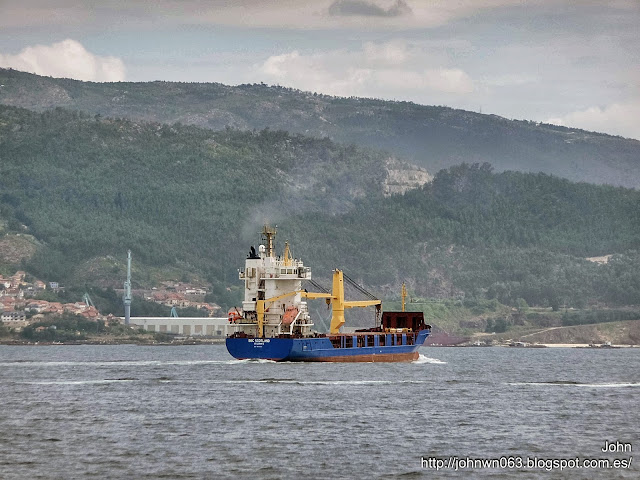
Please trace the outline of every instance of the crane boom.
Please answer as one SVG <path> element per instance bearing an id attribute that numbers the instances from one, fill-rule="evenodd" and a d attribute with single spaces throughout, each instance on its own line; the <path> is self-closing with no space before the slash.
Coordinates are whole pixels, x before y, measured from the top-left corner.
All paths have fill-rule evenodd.
<path id="1" fill-rule="evenodd" d="M 333 271 L 333 285 L 331 293 L 324 293 L 308 292 L 304 290 L 293 291 L 263 300 L 256 301 L 256 308 L 258 327 L 258 336 L 263 339 L 264 333 L 264 314 L 268 306 L 281 299 L 293 295 L 299 294 L 305 298 L 316 299 L 325 298 L 332 306 L 332 316 L 330 330 L 330 334 L 338 334 L 340 329 L 345 324 L 344 311 L 347 308 L 377 306 L 381 305 L 381 301 L 377 299 L 375 300 L 353 301 L 345 301 L 344 296 L 344 282 L 342 270 L 337 269 Z"/>

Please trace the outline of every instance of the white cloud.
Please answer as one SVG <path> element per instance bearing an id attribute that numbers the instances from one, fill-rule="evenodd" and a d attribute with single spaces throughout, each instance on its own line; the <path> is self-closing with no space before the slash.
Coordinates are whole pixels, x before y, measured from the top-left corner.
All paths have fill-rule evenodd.
<path id="1" fill-rule="evenodd" d="M 405 63 L 412 55 L 409 51 L 406 42 L 402 40 L 393 40 L 382 44 L 377 44 L 373 42 L 366 42 L 363 46 L 363 51 L 366 61 L 372 63 L 388 65 L 397 65 Z"/>
<path id="2" fill-rule="evenodd" d="M 300 29 L 331 29 L 348 27 L 370 29 L 391 29 L 402 30 L 438 26 L 459 18 L 470 17 L 482 11 L 503 7 L 531 7 L 548 4 L 572 5 L 576 0 L 469 0 L 280 0 L 276 1 L 254 0 L 153 0 L 111 0 L 107 2 L 80 2 L 76 0 L 22 0 L 18 2 L 0 2 L 0 27 L 59 25 L 93 25 L 108 24 L 119 28 L 123 25 L 198 24 Z M 637 0 L 618 0 L 620 9 Z M 604 3 L 612 0 L 590 0 L 594 3 Z"/>
<path id="3" fill-rule="evenodd" d="M 585 110 L 573 112 L 563 116 L 548 119 L 547 123 L 571 127 L 600 132 L 606 132 L 611 134 L 640 140 L 640 124 L 637 119 L 640 119 L 640 101 L 623 104 L 617 103 L 603 107 L 591 107 Z"/>
<path id="4" fill-rule="evenodd" d="M 392 4 L 387 6 L 382 2 L 359 0 L 335 0 L 329 7 L 328 11 L 329 15 L 336 16 L 360 16 L 365 17 L 369 16 L 378 17 L 395 17 L 405 15 L 409 15 L 413 12 L 404 0 L 395 0 Z"/>
<path id="5" fill-rule="evenodd" d="M 474 83 L 468 74 L 461 69 L 437 65 L 430 65 L 431 59 L 417 47 L 399 41 L 393 40 L 386 43 L 377 44 L 369 42 L 364 44 L 362 50 L 354 51 L 341 50 L 305 55 L 295 51 L 269 57 L 258 69 L 261 76 L 271 82 L 306 90 L 342 96 L 363 96 L 411 99 L 417 93 L 431 92 L 461 95 L 474 91 Z"/>
<path id="6" fill-rule="evenodd" d="M 405 30 L 440 26 L 459 18 L 470 17 L 482 11 L 502 7 L 522 6 L 522 0 L 349 0 L 280 0 L 276 2 L 266 2 L 262 0 L 237 0 L 233 2 L 226 0 L 210 0 L 205 7 L 202 2 L 198 2 L 196 8 L 191 0 L 164 0 L 160 3 L 169 11 L 170 5 L 180 2 L 180 8 L 172 11 L 180 11 L 183 18 L 191 22 L 201 23 L 299 29 L 333 29 L 337 28 Z M 573 0 L 527 0 L 530 5 L 558 2 L 569 3 Z"/>
<path id="7" fill-rule="evenodd" d="M 372 80 L 377 84 L 386 88 L 394 88 L 400 91 L 405 90 L 423 90 L 425 89 L 437 92 L 456 94 L 464 94 L 471 93 L 474 89 L 473 81 L 465 72 L 459 69 L 436 68 L 434 69 L 426 69 L 415 71 L 403 69 L 388 69 L 377 71 L 372 74 Z"/>
<path id="8" fill-rule="evenodd" d="M 508 74 L 487 76 L 482 78 L 482 82 L 486 85 L 491 87 L 520 86 L 537 82 L 541 79 L 533 75 L 522 74 L 518 73 L 506 73 Z"/>
<path id="9" fill-rule="evenodd" d="M 301 55 L 297 50 L 289 53 L 269 57 L 260 67 L 260 71 L 272 82 L 306 90 L 344 96 L 359 94 L 363 85 L 371 75 L 372 71 L 370 69 L 349 65 L 347 58 L 351 56 L 347 51 L 334 52 L 333 56 L 329 54 Z"/>
<path id="10" fill-rule="evenodd" d="M 85 49 L 83 45 L 73 39 L 68 39 L 51 45 L 38 45 L 27 47 L 15 55 L 5 54 L 0 54 L 0 66 L 47 76 L 70 78 L 87 81 L 121 81 L 125 79 L 125 67 L 123 62 L 118 58 L 110 56 L 104 57 L 95 55 Z"/>

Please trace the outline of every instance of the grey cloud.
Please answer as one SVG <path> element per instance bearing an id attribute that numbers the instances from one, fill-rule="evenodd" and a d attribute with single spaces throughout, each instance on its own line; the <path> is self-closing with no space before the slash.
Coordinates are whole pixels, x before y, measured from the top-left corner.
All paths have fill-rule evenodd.
<path id="1" fill-rule="evenodd" d="M 388 8 L 384 8 L 372 2 L 361 0 L 336 0 L 329 6 L 329 14 L 332 16 L 354 16 L 377 17 L 396 17 L 404 15 L 408 15 L 412 13 L 411 9 L 404 0 L 397 0 L 393 5 Z"/>

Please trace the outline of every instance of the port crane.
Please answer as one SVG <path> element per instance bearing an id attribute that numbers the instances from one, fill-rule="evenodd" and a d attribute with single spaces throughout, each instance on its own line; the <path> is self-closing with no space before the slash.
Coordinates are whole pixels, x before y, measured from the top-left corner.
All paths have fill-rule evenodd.
<path id="1" fill-rule="evenodd" d="M 124 283 L 124 293 L 123 297 L 125 317 L 125 325 L 130 325 L 130 309 L 132 300 L 131 285 L 131 250 L 128 250 L 127 265 L 127 279 Z"/>
<path id="2" fill-rule="evenodd" d="M 90 306 L 96 308 L 91 298 L 88 293 L 84 293 L 83 298 L 83 300 L 88 308 Z"/>

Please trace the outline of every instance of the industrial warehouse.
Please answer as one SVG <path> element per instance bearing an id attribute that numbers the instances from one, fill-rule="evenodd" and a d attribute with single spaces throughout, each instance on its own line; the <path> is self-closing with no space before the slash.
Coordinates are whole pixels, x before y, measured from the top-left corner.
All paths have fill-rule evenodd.
<path id="1" fill-rule="evenodd" d="M 202 336 L 223 338 L 235 331 L 235 325 L 230 325 L 227 317 L 130 317 L 130 325 L 139 327 L 146 331 L 151 332 L 174 334 L 186 336 Z"/>

